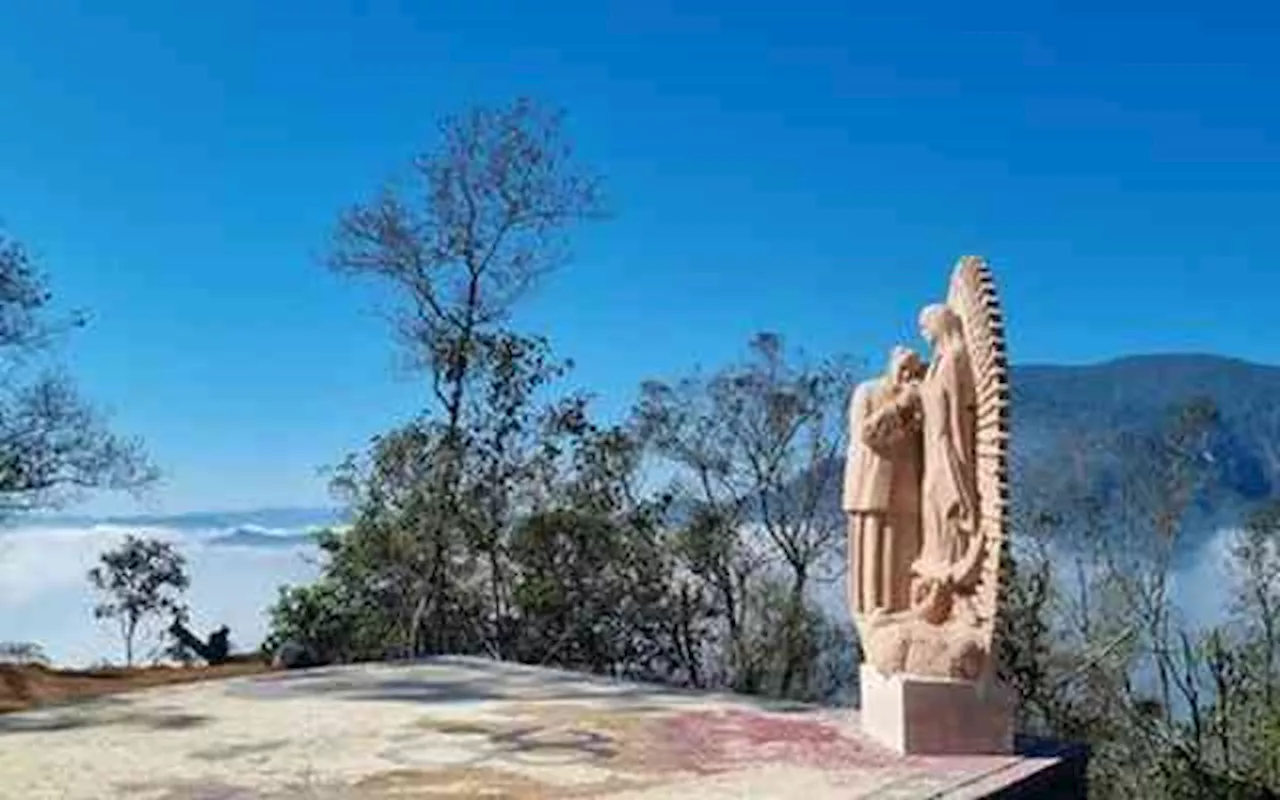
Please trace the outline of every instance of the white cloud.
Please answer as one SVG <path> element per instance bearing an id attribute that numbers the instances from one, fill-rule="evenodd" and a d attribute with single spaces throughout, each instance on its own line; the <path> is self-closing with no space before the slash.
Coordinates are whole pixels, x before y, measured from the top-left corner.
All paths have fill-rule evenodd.
<path id="1" fill-rule="evenodd" d="M 265 611 L 275 598 L 278 585 L 310 581 L 318 572 L 314 562 L 315 548 L 308 545 L 264 548 L 213 546 L 204 542 L 227 531 L 192 531 L 163 527 L 94 525 L 80 528 L 28 527 L 0 532 L 0 641 L 36 641 L 57 663 L 84 664 L 107 658 L 117 658 L 121 647 L 115 629 L 93 618 L 94 595 L 85 575 L 103 551 L 119 544 L 129 532 L 172 541 L 188 560 L 192 583 L 187 597 L 192 613 L 192 628 L 201 635 L 221 624 L 229 625 L 234 646 L 247 649 L 258 645 L 266 631 Z M 152 645 L 149 641 L 139 651 L 144 652 Z"/>
<path id="2" fill-rule="evenodd" d="M 1221 622 L 1226 614 L 1236 585 L 1228 570 L 1230 551 L 1243 532 L 1236 529 L 1220 529 L 1200 545 L 1190 562 L 1182 564 L 1173 574 L 1171 590 L 1177 604 L 1187 622 L 1196 627 L 1207 627 Z"/>
<path id="3" fill-rule="evenodd" d="M 262 547 L 217 545 L 208 543 L 233 529 L 182 529 L 164 526 L 124 526 L 100 524 L 82 527 L 29 527 L 0 531 L 0 641 L 36 641 L 59 663 L 82 664 L 119 656 L 120 645 L 116 630 L 92 618 L 94 598 L 85 575 L 103 551 L 119 544 L 126 534 L 133 533 L 174 541 L 188 560 L 193 583 L 188 594 L 193 628 L 201 635 L 223 623 L 229 626 L 235 647 L 249 649 L 259 644 L 266 631 L 265 609 L 275 600 L 279 585 L 308 582 L 318 574 L 315 546 L 304 544 Z M 1205 540 L 1198 552 L 1175 572 L 1172 589 L 1187 622 L 1200 627 L 1221 620 L 1232 588 L 1225 574 L 1225 560 L 1237 531 L 1223 530 Z M 839 618 L 847 618 L 844 578 L 814 586 L 817 602 Z M 303 531 L 263 525 L 258 532 L 286 535 Z M 1071 562 L 1059 553 L 1056 562 L 1063 568 Z"/>
<path id="4" fill-rule="evenodd" d="M 127 529 L 104 525 L 83 528 L 27 528 L 6 532 L 0 539 L 0 609 L 32 601 L 49 592 L 85 583 L 85 576 L 101 552 L 117 545 L 130 532 L 171 540 L 175 536 L 173 531 Z"/>

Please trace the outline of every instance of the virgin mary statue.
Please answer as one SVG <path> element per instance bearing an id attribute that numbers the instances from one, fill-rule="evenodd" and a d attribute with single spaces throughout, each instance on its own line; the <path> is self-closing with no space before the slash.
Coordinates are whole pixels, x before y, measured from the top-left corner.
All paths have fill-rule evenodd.
<path id="1" fill-rule="evenodd" d="M 929 622 L 940 623 L 951 617 L 955 594 L 972 589 L 978 577 L 982 551 L 976 469 L 976 394 L 974 375 L 960 317 L 948 305 L 938 304 L 925 307 L 919 317 L 921 332 L 933 349 L 933 356 L 919 392 L 923 422 L 923 470 L 921 498 L 921 550 L 913 566 L 912 604 Z"/>

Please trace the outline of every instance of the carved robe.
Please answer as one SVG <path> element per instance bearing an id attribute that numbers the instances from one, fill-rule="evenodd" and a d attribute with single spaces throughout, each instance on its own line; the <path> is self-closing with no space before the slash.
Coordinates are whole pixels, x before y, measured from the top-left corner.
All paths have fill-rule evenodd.
<path id="1" fill-rule="evenodd" d="M 920 547 L 920 487 L 922 464 L 920 437 L 914 396 L 882 377 L 858 384 L 852 396 L 849 411 L 849 442 L 844 480 L 843 508 L 849 515 L 850 588 L 851 606 L 855 614 L 865 615 L 874 609 L 898 611 L 909 607 L 910 565 Z"/>
<path id="2" fill-rule="evenodd" d="M 979 514 L 976 471 L 975 410 L 976 395 L 967 350 L 957 340 L 937 354 L 920 388 L 924 446 L 924 472 L 922 486 L 921 552 L 913 568 L 918 578 L 913 593 L 917 602 L 927 606 L 925 616 L 935 622 L 949 614 L 951 590 L 967 587 L 976 579 L 977 556 L 981 542 L 977 541 Z"/>

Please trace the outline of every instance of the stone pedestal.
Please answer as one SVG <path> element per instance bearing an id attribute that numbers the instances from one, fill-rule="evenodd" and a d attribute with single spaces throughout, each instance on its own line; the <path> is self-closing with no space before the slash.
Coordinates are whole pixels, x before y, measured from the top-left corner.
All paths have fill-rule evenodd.
<path id="1" fill-rule="evenodd" d="M 872 739 L 900 754 L 909 755 L 994 755 L 1013 753 L 1014 697 L 1008 688 L 992 683 L 982 684 L 950 679 L 898 674 L 886 676 L 864 662 L 860 671 L 861 705 L 860 715 L 863 732 Z"/>

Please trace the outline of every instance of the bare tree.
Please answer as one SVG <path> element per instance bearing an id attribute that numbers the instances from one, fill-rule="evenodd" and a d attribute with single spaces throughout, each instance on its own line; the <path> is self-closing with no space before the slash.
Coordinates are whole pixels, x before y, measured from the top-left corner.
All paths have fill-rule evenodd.
<path id="1" fill-rule="evenodd" d="M 154 483 L 158 475 L 136 441 L 118 437 L 107 430 L 101 417 L 79 396 L 69 379 L 50 366 L 46 357 L 61 333 L 84 326 L 84 317 L 77 315 L 65 320 L 52 319 L 47 312 L 50 299 L 45 280 L 25 247 L 0 229 L 0 515 L 60 506 L 89 490 L 139 490 Z"/>
<path id="2" fill-rule="evenodd" d="M 1055 735 L 1088 740 L 1093 747 L 1091 791 L 1103 797 L 1262 797 L 1275 782 L 1274 759 L 1265 758 L 1276 711 L 1267 711 L 1267 620 L 1280 605 L 1273 605 L 1280 567 L 1272 554 L 1272 524 L 1266 515 L 1256 517 L 1235 549 L 1229 568 L 1239 590 L 1235 630 L 1222 626 L 1200 631 L 1182 616 L 1173 592 L 1178 553 L 1186 550 L 1192 512 L 1212 488 L 1213 462 L 1208 448 L 1219 419 L 1213 403 L 1199 399 L 1178 408 L 1155 430 L 1124 430 L 1100 442 L 1108 460 L 1080 456 L 1089 445 L 1079 441 L 1065 447 L 1038 472 L 1019 475 L 1019 553 L 1009 597 L 1013 612 L 1005 628 L 1004 667 L 1043 727 Z M 1031 540 L 1043 538 L 1051 545 L 1036 552 Z"/>
<path id="3" fill-rule="evenodd" d="M 673 385 L 652 381 L 644 386 L 637 417 L 644 439 L 677 473 L 677 490 L 694 509 L 686 533 L 691 565 L 714 587 L 728 628 L 728 647 L 737 689 L 757 689 L 747 637 L 748 604 L 763 578 L 778 570 L 785 574 L 779 646 L 782 655 L 775 679 L 778 693 L 786 696 L 807 673 L 808 624 L 807 601 L 811 584 L 839 561 L 833 558 L 843 543 L 844 523 L 839 507 L 839 460 L 843 450 L 845 402 L 853 374 L 843 360 L 809 364 L 801 354 L 788 354 L 779 336 L 764 332 L 751 341 L 748 359 L 705 378 L 688 378 Z"/>
<path id="4" fill-rule="evenodd" d="M 1231 550 L 1229 564 L 1237 593 L 1230 615 L 1235 640 L 1239 642 L 1235 659 L 1216 659 L 1235 662 L 1236 680 L 1220 680 L 1217 692 L 1219 712 L 1217 720 L 1222 758 L 1227 769 L 1248 764 L 1249 772 L 1274 790 L 1280 791 L 1280 504 L 1273 501 L 1250 515 L 1243 530 Z M 1220 654 L 1224 648 L 1218 647 L 1213 654 Z M 1216 676 L 1227 670 L 1215 670 Z"/>
<path id="5" fill-rule="evenodd" d="M 599 178 L 578 166 L 562 128 L 563 114 L 522 98 L 503 108 L 479 107 L 440 123 L 440 149 L 415 158 L 406 189 L 386 188 L 375 201 L 349 209 L 340 219 L 330 265 L 338 272 L 379 276 L 395 286 L 404 302 L 397 316 L 398 331 L 416 363 L 430 372 L 433 393 L 452 429 L 458 425 L 478 333 L 505 322 L 512 307 L 541 277 L 567 259 L 565 235 L 571 223 L 604 214 Z"/>

